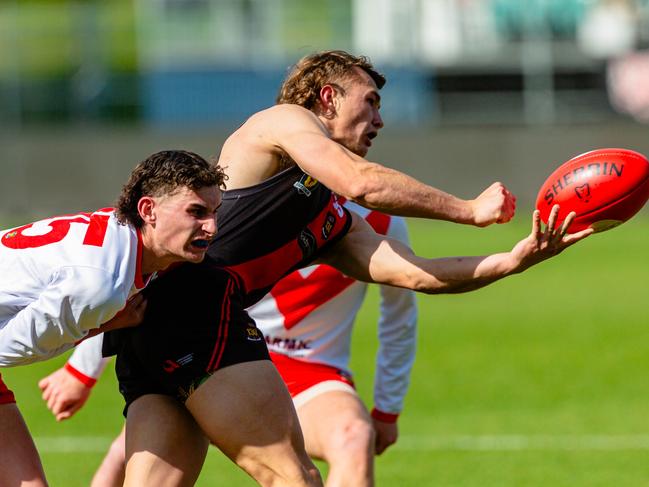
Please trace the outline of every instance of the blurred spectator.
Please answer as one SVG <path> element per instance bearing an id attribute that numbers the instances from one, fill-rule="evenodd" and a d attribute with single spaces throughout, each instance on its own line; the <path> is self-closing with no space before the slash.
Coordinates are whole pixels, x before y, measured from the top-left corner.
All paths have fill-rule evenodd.
<path id="1" fill-rule="evenodd" d="M 637 35 L 637 21 L 632 3 L 628 0 L 600 0 L 587 11 L 582 22 L 578 25 L 577 36 L 577 41 L 581 50 L 590 57 L 598 59 L 606 59 L 625 54 L 635 47 Z"/>
<path id="2" fill-rule="evenodd" d="M 613 107 L 618 111 L 629 114 L 635 119 L 642 122 L 649 123 L 649 50 L 644 50 L 627 54 L 614 60 L 609 63 L 607 77 L 609 96 Z"/>

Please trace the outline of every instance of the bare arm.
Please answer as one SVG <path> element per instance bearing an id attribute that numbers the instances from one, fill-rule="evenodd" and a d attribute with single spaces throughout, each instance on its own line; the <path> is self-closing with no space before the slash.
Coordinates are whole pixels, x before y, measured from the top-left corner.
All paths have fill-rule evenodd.
<path id="1" fill-rule="evenodd" d="M 264 115 L 274 120 L 269 125 L 273 127 L 272 142 L 277 148 L 286 153 L 307 173 L 320 181 L 333 191 L 363 206 L 396 215 L 437 219 L 480 226 L 485 226 L 495 222 L 502 223 L 509 221 L 515 213 L 515 197 L 500 183 L 494 183 L 476 198 L 471 200 L 464 200 L 421 182 L 401 172 L 367 160 L 353 153 L 332 139 L 320 121 L 312 112 L 293 105 L 279 105 Z"/>
<path id="2" fill-rule="evenodd" d="M 569 214 L 560 230 L 555 227 L 559 207 L 555 205 L 551 213 L 546 230 L 542 229 L 539 212 L 534 211 L 531 235 L 519 242 L 510 252 L 481 256 L 428 259 L 417 256 L 406 246 L 397 241 L 388 239 L 376 234 L 361 218 L 355 215 L 352 228 L 348 234 L 323 257 L 322 261 L 359 280 L 387 284 L 411 289 L 429 294 L 466 292 L 480 288 L 512 274 L 519 273 L 532 266 L 557 255 L 566 248 L 591 234 L 592 230 L 588 229 L 575 234 L 567 234 L 567 228 L 575 217 L 574 213 Z"/>

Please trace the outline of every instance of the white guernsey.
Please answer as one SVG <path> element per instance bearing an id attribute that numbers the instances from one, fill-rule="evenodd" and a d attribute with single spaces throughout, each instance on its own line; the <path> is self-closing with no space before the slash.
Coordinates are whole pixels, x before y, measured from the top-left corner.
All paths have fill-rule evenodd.
<path id="1" fill-rule="evenodd" d="M 348 277 L 331 267 L 324 265 L 315 265 L 298 271 L 281 280 L 262 300 L 247 310 L 265 336 L 269 350 L 304 362 L 328 365 L 345 371 L 351 375 L 349 364 L 352 327 L 367 290 L 367 284 Z M 397 414 L 401 412 L 415 355 L 417 311 L 415 293 L 410 290 L 388 286 L 380 286 L 381 298 L 381 313 L 378 326 L 380 345 L 377 361 L 374 394 L 374 408 L 384 413 Z M 408 244 L 408 234 L 404 219 L 366 209 L 349 201 L 344 206 L 360 215 L 379 233 Z"/>
<path id="2" fill-rule="evenodd" d="M 51 218 L 0 233 L 0 367 L 26 364 L 52 357 L 72 347 L 90 331 L 113 318 L 124 306 L 128 298 L 145 286 L 140 269 L 142 246 L 139 232 L 130 225 L 121 225 L 109 208 L 100 211 Z"/>

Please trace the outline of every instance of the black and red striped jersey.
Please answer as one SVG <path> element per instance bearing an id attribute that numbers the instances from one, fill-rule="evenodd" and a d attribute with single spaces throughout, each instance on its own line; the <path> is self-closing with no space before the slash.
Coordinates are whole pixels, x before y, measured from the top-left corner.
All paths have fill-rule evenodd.
<path id="1" fill-rule="evenodd" d="M 249 306 L 263 297 L 279 279 L 296 269 L 309 264 L 321 250 L 335 242 L 347 233 L 351 224 L 351 216 L 330 190 L 306 174 L 296 165 L 255 186 L 225 192 L 218 213 L 218 227 L 217 234 L 208 251 L 209 261 L 232 272 L 238 277 L 241 288 L 246 295 L 245 306 Z"/>

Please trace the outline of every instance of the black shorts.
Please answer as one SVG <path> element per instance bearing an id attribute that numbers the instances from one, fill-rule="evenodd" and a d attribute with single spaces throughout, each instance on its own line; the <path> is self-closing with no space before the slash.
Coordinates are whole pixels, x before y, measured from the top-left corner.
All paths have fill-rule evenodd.
<path id="1" fill-rule="evenodd" d="M 143 323 L 137 327 L 120 331 L 118 341 L 116 368 L 120 391 L 126 400 L 125 413 L 132 402 L 144 394 L 163 394 L 173 396 L 184 402 L 200 384 L 218 369 L 240 363 L 258 360 L 270 360 L 264 337 L 243 307 L 242 295 L 236 278 L 227 271 L 215 266 L 184 264 L 153 281 L 147 289 L 147 307 Z"/>

